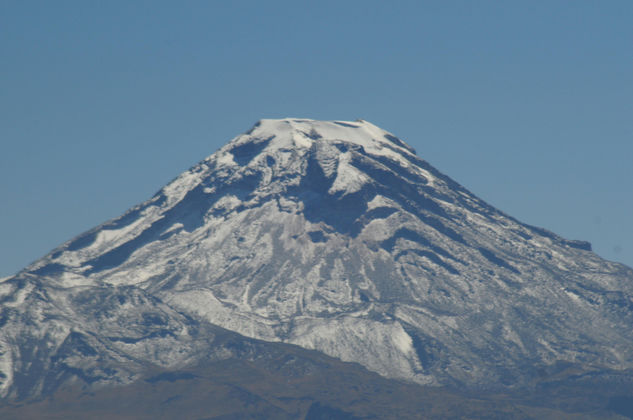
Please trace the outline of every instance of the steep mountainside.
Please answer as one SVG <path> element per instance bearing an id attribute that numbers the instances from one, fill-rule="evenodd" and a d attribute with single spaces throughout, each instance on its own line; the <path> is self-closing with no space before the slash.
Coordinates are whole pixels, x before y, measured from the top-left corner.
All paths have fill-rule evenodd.
<path id="1" fill-rule="evenodd" d="M 148 364 L 167 368 L 194 363 L 213 348 L 213 324 L 258 339 L 291 343 L 362 365 L 383 375 L 425 384 L 494 387 L 529 386 L 549 376 L 573 371 L 573 375 L 601 377 L 633 367 L 633 269 L 600 259 L 586 242 L 567 240 L 545 230 L 528 226 L 491 207 L 417 156 L 413 149 L 393 135 L 365 121 L 347 122 L 286 119 L 264 120 L 167 185 L 152 198 L 122 215 L 64 244 L 17 275 L 0 283 L 2 306 L 0 341 L 1 390 L 6 396 L 36 395 L 66 380 L 64 376 L 43 375 L 62 363 L 64 375 L 90 382 L 128 383 Z"/>

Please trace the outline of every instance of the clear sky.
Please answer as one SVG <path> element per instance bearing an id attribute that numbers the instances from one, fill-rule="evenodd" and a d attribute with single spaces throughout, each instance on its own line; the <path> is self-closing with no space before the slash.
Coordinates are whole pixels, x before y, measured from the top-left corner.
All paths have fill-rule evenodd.
<path id="1" fill-rule="evenodd" d="M 567 238 L 590 240 L 600 256 L 633 266 L 633 1 L 323 1 L 0 1 L 0 276 L 12 274 L 65 241 L 147 199 L 171 179 L 262 118 L 365 119 L 403 138 L 426 160 L 488 202 L 524 222 L 549 229 Z"/>

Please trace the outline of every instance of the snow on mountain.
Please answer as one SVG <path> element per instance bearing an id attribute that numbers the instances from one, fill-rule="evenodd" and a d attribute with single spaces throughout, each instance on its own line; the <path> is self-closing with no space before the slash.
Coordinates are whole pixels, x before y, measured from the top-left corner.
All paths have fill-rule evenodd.
<path id="1" fill-rule="evenodd" d="M 110 366 L 108 373 L 94 373 L 93 377 L 123 382 L 122 376 L 132 378 L 135 364 L 151 363 L 169 365 L 194 360 L 205 345 L 192 350 L 191 326 L 198 322 L 214 324 L 250 337 L 296 344 L 363 365 L 383 375 L 429 384 L 520 386 L 529 384 L 550 367 L 569 363 L 591 371 L 633 369 L 633 269 L 600 259 L 586 242 L 566 240 L 546 230 L 526 225 L 491 207 L 417 156 L 414 150 L 392 134 L 362 120 L 353 122 L 284 119 L 262 121 L 180 176 L 144 203 L 70 241 L 0 285 L 3 300 L 0 336 L 0 370 L 4 376 L 1 388 L 6 396 L 20 387 L 15 377 L 32 386 L 45 386 L 46 380 L 23 378 L 37 373 L 22 362 L 28 357 L 49 368 L 53 360 L 79 363 L 78 372 Z M 75 340 L 91 341 L 83 355 Z M 58 355 L 65 345 L 72 347 L 72 356 Z"/>

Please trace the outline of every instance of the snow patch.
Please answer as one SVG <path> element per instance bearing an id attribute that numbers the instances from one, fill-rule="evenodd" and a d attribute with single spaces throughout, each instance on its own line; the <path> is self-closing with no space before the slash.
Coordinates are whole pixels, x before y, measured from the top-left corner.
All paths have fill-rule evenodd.
<path id="1" fill-rule="evenodd" d="M 213 207 L 215 209 L 220 209 L 225 211 L 229 211 L 239 206 L 243 202 L 239 198 L 233 195 L 225 195 L 218 200 Z"/>
<path id="2" fill-rule="evenodd" d="M 574 301 L 574 303 L 579 304 L 583 304 L 584 302 L 582 298 L 577 294 L 567 289 L 563 289 L 566 295 Z"/>
<path id="3" fill-rule="evenodd" d="M 274 330 L 275 323 L 271 321 L 252 314 L 247 315 L 234 310 L 215 297 L 212 291 L 205 289 L 195 289 L 181 292 L 165 294 L 162 297 L 165 302 L 175 307 L 196 315 L 214 324 L 246 336 L 271 341 L 279 341 Z"/>
<path id="4" fill-rule="evenodd" d="M 268 152 L 275 150 L 291 148 L 308 149 L 316 142 L 331 141 L 342 141 L 356 144 L 363 147 L 366 152 L 376 155 L 388 157 L 399 162 L 404 166 L 410 165 L 402 155 L 414 155 L 410 150 L 388 140 L 385 136 L 394 136 L 367 121 L 320 121 L 305 119 L 286 118 L 277 120 L 263 119 L 249 133 L 237 137 L 229 143 L 232 147 L 246 143 L 256 138 L 267 138 L 273 135 L 275 136 L 264 150 Z M 315 133 L 319 135 L 312 136 L 306 135 L 306 133 Z"/>
<path id="5" fill-rule="evenodd" d="M 401 326 L 400 324 L 397 325 L 401 328 L 396 328 L 396 329 L 392 336 L 392 339 L 397 348 L 403 353 L 407 354 L 413 352 L 413 343 L 411 338 Z"/>
<path id="6" fill-rule="evenodd" d="M 412 340 L 402 328 L 399 323 L 383 323 L 365 319 L 350 317 L 344 317 L 333 319 L 326 319 L 304 318 L 295 320 L 295 327 L 290 338 L 286 342 L 321 351 L 344 361 L 361 361 L 364 366 L 385 376 L 394 376 L 414 380 L 419 383 L 431 383 L 433 379 L 414 373 L 412 368 L 417 366 L 418 362 L 412 347 Z"/>
<path id="7" fill-rule="evenodd" d="M 163 194 L 167 197 L 166 207 L 170 207 L 182 200 L 186 194 L 198 185 L 206 174 L 204 170 L 207 166 L 201 164 L 183 173 L 162 189 Z"/>
<path id="8" fill-rule="evenodd" d="M 0 283 L 0 297 L 3 297 L 8 295 L 14 292 L 15 288 L 15 285 L 10 283 Z"/>
<path id="9" fill-rule="evenodd" d="M 233 154 L 226 152 L 222 152 L 224 153 L 218 153 L 217 156 L 216 162 L 218 167 L 231 166 L 235 166 L 238 164 L 234 161 Z"/>
<path id="10" fill-rule="evenodd" d="M 377 195 L 373 198 L 367 204 L 368 210 L 369 210 L 380 207 L 396 207 L 397 205 L 391 200 L 381 195 Z"/>
<path id="11" fill-rule="evenodd" d="M 351 153 L 344 153 L 339 156 L 339 164 L 336 179 L 327 193 L 333 194 L 338 192 L 342 192 L 344 196 L 358 191 L 369 181 L 369 178 L 359 170 L 353 166 L 349 164 L 351 157 Z"/>
<path id="12" fill-rule="evenodd" d="M 34 286 L 30 283 L 21 288 L 18 288 L 13 294 L 13 300 L 6 301 L 2 303 L 2 307 L 16 307 L 21 306 L 34 288 Z"/>

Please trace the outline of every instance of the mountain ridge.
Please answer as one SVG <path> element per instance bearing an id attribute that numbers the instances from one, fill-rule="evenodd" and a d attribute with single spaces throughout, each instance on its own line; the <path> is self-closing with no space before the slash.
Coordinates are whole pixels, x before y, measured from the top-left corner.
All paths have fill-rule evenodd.
<path id="1" fill-rule="evenodd" d="M 5 378 L 1 387 L 5 395 L 12 395 L 13 377 L 25 347 L 16 331 L 31 331 L 25 325 L 48 325 L 31 345 L 45 357 L 71 358 L 81 373 L 88 356 L 133 360 L 162 362 L 195 360 L 188 330 L 194 321 L 219 326 L 253 338 L 291 343 L 360 364 L 383 375 L 433 385 L 521 387 L 537 381 L 541 371 L 566 362 L 587 372 L 631 369 L 633 338 L 626 328 L 632 320 L 633 270 L 597 257 L 587 242 L 564 239 L 548 231 L 524 224 L 492 207 L 417 156 L 412 148 L 395 136 L 363 120 L 323 122 L 303 119 L 263 120 L 178 177 L 145 202 L 122 215 L 72 239 L 0 285 L 7 306 L 3 308 L 1 369 Z M 87 344 L 74 333 L 75 326 L 97 341 Z M 67 339 L 76 353 L 57 357 Z M 115 303 L 110 318 L 93 317 Z M 110 323 L 126 333 L 118 336 L 108 328 Z M 94 293 L 103 298 L 91 300 L 83 295 Z M 180 349 L 177 355 L 166 348 Z"/>

